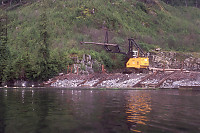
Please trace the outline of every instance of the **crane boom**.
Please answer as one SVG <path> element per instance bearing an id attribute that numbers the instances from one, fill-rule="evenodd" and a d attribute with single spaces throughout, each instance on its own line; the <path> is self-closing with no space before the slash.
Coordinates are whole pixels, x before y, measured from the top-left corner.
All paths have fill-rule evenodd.
<path id="1" fill-rule="evenodd" d="M 118 44 L 113 44 L 108 42 L 108 31 L 106 31 L 105 39 L 104 43 L 94 42 L 79 42 L 82 44 L 93 44 L 100 45 L 105 46 L 103 47 L 107 50 L 106 51 L 113 53 L 118 53 L 126 55 L 127 58 L 128 56 L 128 61 L 126 63 L 126 68 L 130 68 L 137 71 L 143 71 L 148 70 L 149 66 L 149 59 L 145 54 L 140 46 L 136 43 L 134 39 L 130 38 L 129 40 L 128 38 L 129 44 L 129 48 L 127 52 L 128 53 L 122 52 L 121 51 Z M 134 51 L 134 47 L 133 49 L 134 46 L 137 51 Z"/>
<path id="2" fill-rule="evenodd" d="M 79 42 L 82 44 L 94 44 L 98 45 L 111 46 L 118 46 L 118 44 L 113 44 L 107 43 L 103 43 L 91 42 Z"/>

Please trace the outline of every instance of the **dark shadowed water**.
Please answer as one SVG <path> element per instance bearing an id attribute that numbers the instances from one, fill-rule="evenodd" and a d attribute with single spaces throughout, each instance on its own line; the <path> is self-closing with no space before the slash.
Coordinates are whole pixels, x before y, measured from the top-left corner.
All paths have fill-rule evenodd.
<path id="1" fill-rule="evenodd" d="M 118 133 L 141 132 L 156 133 L 154 132 L 177 133 L 200 133 L 200 91 L 172 90 L 78 90 L 56 89 L 11 89 L 0 89 L 0 133 L 76 133 Z"/>

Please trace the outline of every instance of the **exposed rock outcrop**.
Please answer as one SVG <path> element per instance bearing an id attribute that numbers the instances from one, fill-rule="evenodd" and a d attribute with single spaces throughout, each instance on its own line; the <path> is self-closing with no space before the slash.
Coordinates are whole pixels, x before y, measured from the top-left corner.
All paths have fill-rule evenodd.
<path id="1" fill-rule="evenodd" d="M 195 57 L 191 54 L 182 54 L 174 52 L 164 52 L 160 51 L 158 52 L 153 52 L 151 53 L 149 59 L 150 57 L 150 66 L 152 67 L 161 68 L 165 67 L 166 68 L 180 69 L 182 68 L 191 71 L 200 71 L 200 58 L 197 58 Z"/>

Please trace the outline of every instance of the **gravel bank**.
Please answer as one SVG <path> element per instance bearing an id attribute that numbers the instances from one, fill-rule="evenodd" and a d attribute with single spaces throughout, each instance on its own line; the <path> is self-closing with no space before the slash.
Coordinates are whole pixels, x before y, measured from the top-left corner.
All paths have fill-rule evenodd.
<path id="1" fill-rule="evenodd" d="M 155 86 L 160 83 L 159 87 L 157 88 L 178 88 L 181 86 L 200 86 L 200 73 L 196 72 L 179 72 L 175 74 L 170 76 L 165 80 L 162 82 L 160 82 L 170 74 L 170 72 L 160 72 L 156 74 L 153 74 L 148 78 L 141 82 L 140 81 L 145 78 L 149 74 L 123 74 L 119 73 L 111 74 L 97 74 L 99 73 L 87 75 L 66 74 L 61 75 L 51 79 L 49 81 L 45 82 L 44 83 L 45 86 L 55 87 L 74 88 L 78 87 L 95 88 L 135 88 L 134 85 L 136 85 L 139 81 L 140 83 L 138 87 L 141 88 L 151 88 L 148 86 Z"/>

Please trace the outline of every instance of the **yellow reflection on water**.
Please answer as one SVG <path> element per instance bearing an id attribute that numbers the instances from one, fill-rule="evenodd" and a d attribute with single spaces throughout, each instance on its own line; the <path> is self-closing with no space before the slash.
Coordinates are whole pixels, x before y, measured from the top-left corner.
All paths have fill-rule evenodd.
<path id="1" fill-rule="evenodd" d="M 147 115 L 152 109 L 151 108 L 151 99 L 150 95 L 146 92 L 140 92 L 142 93 L 137 93 L 137 95 L 134 93 L 130 93 L 129 98 L 128 96 L 127 111 L 126 109 L 127 117 L 127 121 L 133 125 L 139 124 L 142 125 L 146 125 L 146 122 L 149 121 Z M 140 131 L 136 129 L 135 130 L 136 126 L 132 126 L 131 129 L 132 131 L 137 132 L 142 132 Z"/>

